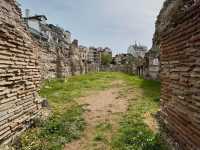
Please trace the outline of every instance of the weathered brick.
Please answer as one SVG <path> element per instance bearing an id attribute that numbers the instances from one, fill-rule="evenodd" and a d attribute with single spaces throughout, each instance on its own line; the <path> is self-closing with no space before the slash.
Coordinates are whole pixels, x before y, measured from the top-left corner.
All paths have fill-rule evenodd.
<path id="1" fill-rule="evenodd" d="M 160 74 L 161 78 L 161 118 L 163 123 L 167 129 L 169 137 L 173 139 L 173 141 L 179 143 L 180 149 L 187 150 L 198 150 L 200 147 L 200 130 L 199 126 L 200 120 L 200 94 L 200 85 L 199 87 L 200 73 L 199 75 L 200 68 L 199 64 L 200 60 L 200 46 L 199 42 L 200 32 L 200 1 L 195 1 L 191 0 L 185 1 L 181 4 L 176 1 L 171 1 L 167 0 L 166 4 L 158 18 L 159 21 L 157 25 L 157 39 L 156 39 L 161 50 L 160 49 L 161 70 Z M 169 19 L 169 21 L 166 26 L 166 21 Z M 173 8 L 178 10 L 173 12 Z M 191 2 L 189 6 L 187 2 Z M 179 18 L 175 20 L 175 16 Z M 177 5 L 181 5 L 178 8 Z M 158 30 L 162 28 L 164 30 Z"/>
<path id="2" fill-rule="evenodd" d="M 5 139 L 9 138 L 21 129 L 20 127 L 26 126 L 24 120 L 28 120 L 34 116 L 29 113 L 26 113 L 30 107 L 32 111 L 36 113 L 40 110 L 34 109 L 38 107 L 38 104 L 35 104 L 36 99 L 33 95 L 33 93 L 37 93 L 39 89 L 40 77 L 40 70 L 38 54 L 39 47 L 33 40 L 30 34 L 25 28 L 23 24 L 21 16 L 21 12 L 17 5 L 15 0 L 1 0 L 0 5 L 0 9 L 6 9 L 6 14 L 1 14 L 4 13 L 0 11 L 0 20 L 1 24 L 0 31 L 0 142 Z M 10 128 L 13 124 L 16 127 Z M 18 104 L 24 104 L 20 106 Z"/>

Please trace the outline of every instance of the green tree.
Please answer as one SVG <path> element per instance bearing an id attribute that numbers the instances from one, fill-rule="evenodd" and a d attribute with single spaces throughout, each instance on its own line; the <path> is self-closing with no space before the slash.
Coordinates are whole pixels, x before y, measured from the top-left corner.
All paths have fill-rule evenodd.
<path id="1" fill-rule="evenodd" d="M 111 55 L 107 53 L 102 53 L 101 56 L 101 64 L 103 65 L 107 65 L 111 64 L 112 60 L 112 55 Z"/>

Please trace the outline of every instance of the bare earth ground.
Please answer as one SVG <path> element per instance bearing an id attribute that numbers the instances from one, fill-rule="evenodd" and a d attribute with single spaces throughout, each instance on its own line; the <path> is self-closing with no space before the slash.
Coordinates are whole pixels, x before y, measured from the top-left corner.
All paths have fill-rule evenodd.
<path id="1" fill-rule="evenodd" d="M 111 150 L 110 141 L 111 143 L 112 135 L 117 131 L 122 114 L 126 112 L 128 108 L 128 101 L 133 98 L 138 98 L 136 97 L 141 96 L 142 92 L 138 92 L 136 93 L 133 88 L 129 88 L 125 85 L 124 85 L 123 81 L 116 81 L 112 83 L 112 87 L 103 91 L 93 92 L 89 93 L 87 97 L 81 97 L 81 98 L 77 100 L 79 104 L 85 106 L 83 107 L 87 110 L 84 114 L 84 118 L 86 122 L 87 125 L 85 130 L 82 136 L 79 140 L 77 140 L 65 145 L 65 149 L 63 150 Z M 146 113 L 144 116 L 144 121 L 149 127 L 153 132 L 157 132 L 158 128 L 158 126 L 156 120 L 150 113 Z M 102 140 L 101 138 L 97 136 L 97 126 L 102 125 L 100 124 L 108 125 L 108 124 L 112 127 L 107 130 L 103 131 L 103 135 L 104 137 Z"/>
<path id="2" fill-rule="evenodd" d="M 93 93 L 88 96 L 80 98 L 78 101 L 80 105 L 84 105 L 84 108 L 87 110 L 84 115 L 85 121 L 86 119 L 87 126 L 83 135 L 81 139 L 68 144 L 65 146 L 65 150 L 95 150 L 93 149 L 100 150 L 108 150 L 110 149 L 109 144 L 105 144 L 105 140 L 104 142 L 95 142 L 96 128 L 98 125 L 103 124 L 110 124 L 112 127 L 105 135 L 108 142 L 111 140 L 112 135 L 117 129 L 118 120 L 120 119 L 120 113 L 126 112 L 128 105 L 128 99 L 125 97 L 120 97 L 120 92 L 121 88 L 120 87 L 124 84 L 120 81 L 113 83 L 112 88 L 102 91 Z"/>
<path id="3" fill-rule="evenodd" d="M 144 121 L 148 126 L 154 133 L 158 133 L 159 131 L 159 126 L 157 120 L 154 118 L 156 117 L 154 117 L 149 113 L 148 112 L 144 114 Z"/>

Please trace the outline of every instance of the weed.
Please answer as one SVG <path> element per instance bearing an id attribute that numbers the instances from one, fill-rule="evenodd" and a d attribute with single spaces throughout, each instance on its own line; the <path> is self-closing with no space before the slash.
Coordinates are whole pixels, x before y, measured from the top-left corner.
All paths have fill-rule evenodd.
<path id="1" fill-rule="evenodd" d="M 22 149 L 26 150 L 27 148 L 31 150 L 53 150 L 62 149 L 63 145 L 68 142 L 69 142 L 73 139 L 79 138 L 84 128 L 85 124 L 84 120 L 81 116 L 81 114 L 83 110 L 79 107 L 77 106 L 78 107 L 73 107 L 73 108 L 60 115 L 53 116 L 39 126 L 28 131 L 24 134 L 22 135 L 21 139 L 21 143 Z"/>
<path id="2" fill-rule="evenodd" d="M 85 122 L 82 116 L 83 112 L 84 112 L 83 107 L 78 105 L 75 99 L 83 95 L 84 91 L 93 90 L 101 90 L 109 87 L 111 82 L 114 80 L 110 74 L 106 73 L 92 73 L 85 75 L 72 77 L 67 80 L 58 79 L 48 80 L 46 81 L 41 89 L 40 94 L 43 97 L 47 98 L 54 114 L 46 121 L 38 123 L 28 130 L 21 136 L 20 145 L 20 150 L 61 150 L 65 144 L 71 141 L 80 137 L 85 126 Z"/>
<path id="3" fill-rule="evenodd" d="M 112 130 L 112 124 L 108 123 L 98 123 L 100 124 L 96 125 L 96 130 L 104 131 L 108 130 Z"/>
<path id="4" fill-rule="evenodd" d="M 127 113 L 123 117 L 120 123 L 120 127 L 117 133 L 114 135 L 111 143 L 113 150 L 160 150 L 165 149 L 159 135 L 155 135 L 144 122 L 144 114 L 147 112 L 155 114 L 159 107 L 158 99 L 160 83 L 153 81 L 147 81 L 134 76 L 127 75 L 122 73 L 101 73 L 91 73 L 87 75 L 78 76 L 72 77 L 66 80 L 57 79 L 46 81 L 41 89 L 40 94 L 43 97 L 47 98 L 54 114 L 46 121 L 42 122 L 25 132 L 21 137 L 21 150 L 60 150 L 64 147 L 65 143 L 71 142 L 72 140 L 77 139 L 81 136 L 85 126 L 85 122 L 82 116 L 84 111 L 83 106 L 79 106 L 75 100 L 81 96 L 84 96 L 85 91 L 94 90 L 102 90 L 111 86 L 112 81 L 117 80 L 123 80 L 128 87 L 134 88 L 135 93 L 140 93 L 133 99 L 129 101 L 129 107 Z M 112 129 L 112 124 L 103 123 L 96 126 L 97 131 L 93 141 L 100 141 L 105 143 L 106 137 L 103 133 Z M 110 142 L 107 142 L 108 145 Z"/>
<path id="5" fill-rule="evenodd" d="M 155 113 L 156 113 L 159 107 L 159 102 L 154 100 L 159 96 L 160 89 L 159 91 L 160 86 L 159 82 L 147 80 L 144 80 L 137 77 L 130 77 L 130 76 L 125 78 L 125 79 L 130 86 L 134 88 L 135 92 L 137 93 L 135 98 L 130 100 L 129 101 L 129 106 L 128 111 L 124 116 L 120 123 L 120 128 L 117 134 L 113 136 L 112 142 L 112 146 L 114 150 L 162 150 L 167 149 L 166 147 L 161 140 L 160 136 L 156 134 L 153 133 L 144 122 L 144 117 L 143 117 L 146 112 Z"/>
<path id="6" fill-rule="evenodd" d="M 103 133 L 102 132 L 98 132 L 95 134 L 94 141 L 103 141 L 105 139 Z"/>

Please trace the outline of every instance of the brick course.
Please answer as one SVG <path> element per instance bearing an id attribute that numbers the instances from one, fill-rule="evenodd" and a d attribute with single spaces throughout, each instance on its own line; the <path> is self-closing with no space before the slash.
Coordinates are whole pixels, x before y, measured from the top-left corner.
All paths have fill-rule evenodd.
<path id="1" fill-rule="evenodd" d="M 161 115 L 162 121 L 164 125 L 168 135 L 178 144 L 181 150 L 196 150 L 200 149 L 200 1 L 191 1 L 188 3 L 184 2 L 181 10 L 185 10 L 176 14 L 177 18 L 170 22 L 170 24 L 161 32 L 159 42 L 160 40 L 161 50 L 160 54 L 161 62 L 161 71 L 160 75 L 161 83 Z"/>
<path id="2" fill-rule="evenodd" d="M 40 82 L 40 70 L 38 60 L 38 48 L 32 40 L 30 34 L 26 30 L 21 20 L 21 12 L 14 0 L 1 0 L 0 3 L 0 142 L 5 140 L 12 136 L 17 132 L 29 125 L 29 121 L 35 116 L 39 114 L 40 106 L 40 99 L 37 93 L 39 88 Z"/>

